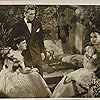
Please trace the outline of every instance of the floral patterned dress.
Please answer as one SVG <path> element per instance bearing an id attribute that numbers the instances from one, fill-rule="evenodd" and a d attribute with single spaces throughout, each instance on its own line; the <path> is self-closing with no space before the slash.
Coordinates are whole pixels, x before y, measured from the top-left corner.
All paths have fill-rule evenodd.
<path id="1" fill-rule="evenodd" d="M 6 65 L 6 63 L 7 59 L 6 58 L 5 63 L 3 67 L 3 69 L 0 73 L 0 92 L 2 92 L 8 96 L 9 97 L 50 97 L 51 93 L 51 92 L 44 80 L 38 72 L 34 71 L 33 71 L 29 73 L 24 74 L 20 72 L 20 69 L 19 71 L 20 68 L 15 71 L 13 72 L 12 70 L 12 66 L 10 66 L 11 62 L 9 60 L 9 64 Z M 23 69 L 25 68 L 24 64 L 24 60 L 22 55 L 17 51 L 13 51 L 13 50 L 6 56 L 16 58 L 19 62 L 20 60 L 20 67 L 21 65 Z"/>
<path id="2" fill-rule="evenodd" d="M 96 63 L 95 61 L 99 58 L 95 59 L 88 59 L 84 53 L 84 58 L 83 62 L 84 68 L 79 68 L 79 69 L 68 74 L 64 76 L 57 86 L 55 88 L 51 97 L 53 98 L 57 97 L 55 98 L 62 97 L 96 97 L 96 94 L 99 94 L 95 92 L 98 92 L 94 90 L 99 89 L 100 89 L 100 79 L 98 79 L 95 75 L 94 71 L 97 69 L 97 65 L 94 63 Z"/>

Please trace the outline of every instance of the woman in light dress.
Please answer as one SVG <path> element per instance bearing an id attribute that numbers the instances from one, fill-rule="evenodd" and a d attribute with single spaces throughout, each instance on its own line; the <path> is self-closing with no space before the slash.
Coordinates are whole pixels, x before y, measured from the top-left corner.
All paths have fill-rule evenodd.
<path id="1" fill-rule="evenodd" d="M 57 86 L 55 88 L 53 93 L 51 97 L 53 98 L 57 97 L 55 98 L 62 97 L 100 97 L 100 80 L 96 74 L 97 72 L 97 70 L 100 66 L 99 67 L 100 63 L 100 33 L 96 30 L 95 30 L 91 32 L 90 37 L 91 45 L 86 47 L 86 51 L 84 55 L 83 64 L 84 68 L 79 68 L 79 69 L 68 74 L 64 76 Z"/>
<path id="2" fill-rule="evenodd" d="M 12 48 L 7 55 L 6 59 L 5 59 L 3 68 L 1 72 L 0 73 L 0 92 L 3 93 L 9 97 L 49 97 L 51 96 L 51 92 L 44 80 L 38 72 L 38 69 L 36 68 L 30 69 L 32 68 L 25 67 L 24 63 L 24 59 L 22 55 L 20 54 L 24 51 L 22 50 L 26 50 L 27 46 L 26 41 L 24 37 L 19 37 L 15 39 L 14 40 L 13 50 Z"/>

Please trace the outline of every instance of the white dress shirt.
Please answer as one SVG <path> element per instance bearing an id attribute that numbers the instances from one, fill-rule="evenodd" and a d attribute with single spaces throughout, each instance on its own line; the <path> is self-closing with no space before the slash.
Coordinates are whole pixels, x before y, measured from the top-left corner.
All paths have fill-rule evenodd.
<path id="1" fill-rule="evenodd" d="M 31 34 L 32 28 L 32 24 L 31 23 L 27 23 L 27 21 L 25 17 L 24 20 Z"/>

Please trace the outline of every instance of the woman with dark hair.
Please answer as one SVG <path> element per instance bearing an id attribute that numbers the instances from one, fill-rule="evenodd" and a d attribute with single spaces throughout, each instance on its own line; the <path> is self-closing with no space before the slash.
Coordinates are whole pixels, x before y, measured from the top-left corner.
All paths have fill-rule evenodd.
<path id="1" fill-rule="evenodd" d="M 15 38 L 14 41 L 13 49 L 10 50 L 8 55 L 7 56 L 7 57 L 4 62 L 3 69 L 0 74 L 0 82 L 1 80 L 0 87 L 0 91 L 7 95 L 7 96 L 12 97 L 49 97 L 51 94 L 51 92 L 44 80 L 38 72 L 38 69 L 36 68 L 30 69 L 32 68 L 26 67 L 25 68 L 24 61 L 24 57 L 21 55 L 24 49 L 25 51 L 27 47 L 26 41 L 24 37 L 17 37 L 19 38 Z"/>
<path id="2" fill-rule="evenodd" d="M 13 25 L 11 33 L 9 37 L 9 39 L 7 44 L 10 46 L 12 46 L 12 42 L 13 44 L 12 40 L 15 38 L 24 36 L 26 38 L 27 42 L 27 50 L 23 51 L 22 56 L 23 54 L 25 65 L 26 66 L 27 66 L 31 68 L 31 66 L 34 66 L 38 68 L 39 70 L 39 72 L 42 76 L 43 74 L 42 63 L 42 59 L 43 60 L 45 59 L 45 55 L 46 51 L 45 53 L 44 41 L 43 43 L 44 39 L 44 34 L 42 26 L 40 21 L 36 18 L 37 16 L 36 17 L 37 13 L 37 7 L 34 5 L 26 5 L 25 7 L 23 16 L 24 18 Z"/>
<path id="3" fill-rule="evenodd" d="M 100 79 L 98 77 L 97 73 L 99 73 L 100 71 L 100 33 L 96 30 L 92 30 L 94 31 L 91 31 L 90 37 L 91 45 L 86 47 L 86 51 L 84 55 L 83 64 L 84 68 L 79 68 L 79 69 L 68 74 L 64 76 L 60 82 L 55 88 L 53 93 L 51 97 L 53 98 L 56 97 L 100 97 Z"/>

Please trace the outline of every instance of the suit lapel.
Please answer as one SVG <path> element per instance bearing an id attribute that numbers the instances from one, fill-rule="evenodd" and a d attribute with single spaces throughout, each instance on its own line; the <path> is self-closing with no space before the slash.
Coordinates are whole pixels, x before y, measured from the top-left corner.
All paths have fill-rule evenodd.
<path id="1" fill-rule="evenodd" d="M 38 23 L 35 21 L 33 21 L 32 25 L 32 29 L 31 34 L 24 20 L 22 20 L 22 24 L 24 25 L 22 25 L 24 29 L 22 30 L 25 30 L 25 34 L 28 36 L 34 37 L 38 34 L 36 32 L 39 27 Z"/>
<path id="2" fill-rule="evenodd" d="M 36 35 L 36 31 L 37 27 L 34 21 L 33 20 L 32 27 L 31 35 L 34 36 Z"/>
<path id="3" fill-rule="evenodd" d="M 29 35 L 31 34 L 29 30 L 27 25 L 26 24 L 24 20 L 23 21 L 23 26 L 25 30 L 26 28 L 26 34 Z"/>

